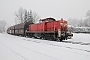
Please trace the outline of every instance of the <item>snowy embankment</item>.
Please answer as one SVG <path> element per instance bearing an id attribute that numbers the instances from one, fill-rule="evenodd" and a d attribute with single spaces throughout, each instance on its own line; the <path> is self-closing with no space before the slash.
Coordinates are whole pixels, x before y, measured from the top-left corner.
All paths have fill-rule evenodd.
<path id="1" fill-rule="evenodd" d="M 0 60 L 90 60 L 90 45 L 85 45 L 73 44 L 60 42 L 50 41 L 37 39 L 29 38 L 22 37 L 10 35 L 8 34 L 1 34 L 0 32 Z M 79 41 L 88 42 L 90 39 L 90 35 L 85 35 L 85 36 L 83 34 L 74 34 L 74 36 L 71 40 L 75 41 Z M 88 39 L 83 39 L 86 37 L 86 38 Z M 80 37 L 78 36 L 80 35 Z M 88 36 L 87 38 L 86 36 Z M 82 37 L 84 38 L 81 38 Z M 76 39 L 78 40 L 75 40 Z M 84 41 L 85 40 L 87 41 Z"/>

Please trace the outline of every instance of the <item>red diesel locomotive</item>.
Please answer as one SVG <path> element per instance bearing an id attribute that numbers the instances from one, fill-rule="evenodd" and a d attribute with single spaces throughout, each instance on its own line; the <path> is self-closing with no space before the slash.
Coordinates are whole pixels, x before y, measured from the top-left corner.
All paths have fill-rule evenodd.
<path id="1" fill-rule="evenodd" d="M 68 32 L 68 24 L 66 20 L 60 19 L 62 20 L 57 20 L 57 21 L 53 18 L 46 18 L 41 20 L 40 19 L 39 23 L 35 24 L 31 23 L 30 24 L 24 23 L 23 27 L 21 28 L 20 29 L 21 24 L 19 24 L 14 26 L 13 25 L 14 29 L 12 29 L 10 28 L 12 27 L 8 28 L 7 32 L 11 34 L 13 33 L 9 32 L 12 30 L 17 30 L 18 32 L 13 31 L 15 32 L 13 34 L 16 35 L 20 35 L 32 37 L 43 39 L 48 40 L 56 40 L 61 41 L 66 39 L 67 41 L 67 38 L 72 36 L 74 35 L 70 32 L 72 31 Z M 18 29 L 16 28 L 15 28 L 17 25 Z M 24 32 L 22 33 L 22 35 L 20 31 Z"/>
<path id="2" fill-rule="evenodd" d="M 56 40 L 57 40 L 61 41 L 66 39 L 66 41 L 68 37 L 72 36 L 72 34 L 70 33 L 68 33 L 68 26 L 67 21 L 62 19 L 57 21 L 53 18 L 48 18 L 40 20 L 40 23 L 34 24 L 29 25 L 28 31 L 26 31 L 26 35 L 32 37 L 43 39 Z"/>

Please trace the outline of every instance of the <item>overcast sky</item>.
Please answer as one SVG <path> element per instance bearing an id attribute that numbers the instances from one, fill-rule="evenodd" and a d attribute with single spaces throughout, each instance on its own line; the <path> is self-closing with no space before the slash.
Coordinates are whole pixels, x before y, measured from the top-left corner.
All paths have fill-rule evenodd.
<path id="1" fill-rule="evenodd" d="M 0 0 L 0 20 L 6 20 L 9 25 L 12 25 L 16 23 L 14 23 L 15 21 L 15 16 L 14 15 L 15 11 L 17 11 L 20 7 L 24 8 L 28 10 L 32 9 L 34 12 L 38 13 L 38 14 L 41 18 L 50 17 L 55 17 L 53 18 L 58 19 L 62 18 L 66 19 L 66 20 L 70 18 L 74 18 L 83 19 L 84 18 L 87 11 L 90 10 L 90 0 Z"/>

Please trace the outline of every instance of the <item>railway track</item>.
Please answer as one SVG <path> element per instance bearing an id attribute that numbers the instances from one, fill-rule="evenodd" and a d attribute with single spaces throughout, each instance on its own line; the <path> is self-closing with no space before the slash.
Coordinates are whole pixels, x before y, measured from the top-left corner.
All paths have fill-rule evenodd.
<path id="1" fill-rule="evenodd" d="M 61 41 L 64 43 L 68 43 L 75 44 L 86 45 L 90 45 L 90 41 L 89 43 L 84 42 L 80 42 L 70 41 Z M 56 42 L 61 42 L 57 40 L 56 40 Z M 36 38 L 34 39 L 38 39 L 40 38 Z M 53 40 L 49 40 L 47 41 L 51 41 Z M 28 38 L 30 37 L 25 37 Z M 22 39 L 25 40 L 27 39 Z M 44 39 L 39 39 L 42 40 Z M 29 39 L 28 41 L 30 41 Z M 39 42 L 38 41 L 38 43 L 39 43 Z"/>
<path id="2" fill-rule="evenodd" d="M 37 40 L 33 40 L 24 38 L 21 40 L 28 41 L 37 43 L 41 43 L 54 46 L 60 47 L 64 47 L 70 49 L 74 49 L 82 51 L 90 52 L 90 50 L 85 49 L 75 48 L 67 46 L 61 46 L 58 44 L 54 44 L 50 42 L 47 42 L 52 40 L 50 40 L 46 41 L 41 39 Z M 85 45 L 90 46 L 90 43 L 79 42 L 67 41 L 61 41 L 64 43 L 69 43 L 74 44 Z M 33 38 L 31 39 L 35 39 L 37 38 Z M 59 41 L 54 41 L 57 42 Z M 28 38 L 28 37 L 27 36 L 27 38 Z"/>
<path id="3" fill-rule="evenodd" d="M 78 50 L 83 51 L 90 52 L 90 50 L 85 49 L 75 48 L 67 46 L 63 46 L 56 44 L 49 43 L 45 42 L 46 43 L 36 40 L 38 41 L 34 40 L 28 40 L 30 39 L 26 40 L 28 39 L 24 39 L 22 40 L 33 42 L 37 43 L 41 43 L 53 46 L 61 47 L 65 47 L 65 48 Z M 90 45 L 90 43 L 77 42 L 67 41 L 61 41 L 64 43 L 70 43 L 75 44 L 86 45 Z"/>
<path id="4" fill-rule="evenodd" d="M 90 45 L 90 42 L 87 42 L 87 43 L 86 42 L 75 42 L 75 41 L 61 41 L 65 43 L 71 43 L 71 44 Z M 48 41 L 53 41 L 53 40 L 48 40 Z M 60 42 L 60 41 L 56 40 L 57 42 Z M 40 39 L 40 40 L 43 40 L 43 39 Z M 39 38 L 37 38 L 38 40 Z M 36 39 L 36 38 L 35 38 Z"/>
<path id="5" fill-rule="evenodd" d="M 63 41 L 61 42 L 68 43 L 76 44 L 85 45 L 90 45 L 90 43 L 79 42 L 67 41 Z"/>
<path id="6" fill-rule="evenodd" d="M 86 45 L 90 45 L 90 43 L 80 42 L 68 41 L 63 41 L 61 42 L 67 43 L 75 44 Z M 57 42 L 60 42 L 60 41 L 57 40 Z M 51 41 L 50 39 L 49 41 Z"/>

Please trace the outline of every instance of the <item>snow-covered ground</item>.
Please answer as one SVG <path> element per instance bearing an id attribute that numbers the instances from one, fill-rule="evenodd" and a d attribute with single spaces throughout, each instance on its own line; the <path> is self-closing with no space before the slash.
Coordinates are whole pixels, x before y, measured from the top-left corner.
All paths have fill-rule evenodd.
<path id="1" fill-rule="evenodd" d="M 90 60 L 90 45 L 86 45 L 74 44 L 68 43 L 58 42 L 52 41 L 42 40 L 38 39 L 30 38 L 15 36 L 7 34 L 1 34 L 0 32 L 0 60 Z M 90 44 L 90 34 L 74 34 L 74 37 L 71 39 L 69 40 L 72 41 L 87 42 L 89 42 Z"/>
<path id="2" fill-rule="evenodd" d="M 85 42 L 90 43 L 90 34 L 78 33 L 74 33 L 73 36 L 73 38 L 69 40 L 72 41 Z"/>

